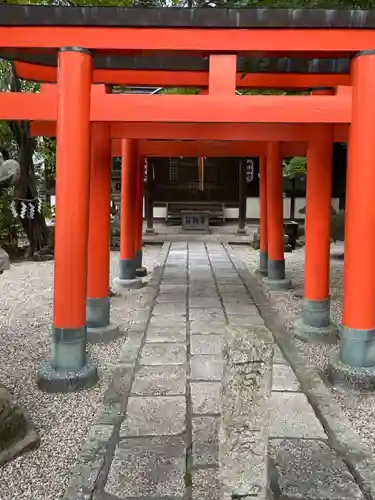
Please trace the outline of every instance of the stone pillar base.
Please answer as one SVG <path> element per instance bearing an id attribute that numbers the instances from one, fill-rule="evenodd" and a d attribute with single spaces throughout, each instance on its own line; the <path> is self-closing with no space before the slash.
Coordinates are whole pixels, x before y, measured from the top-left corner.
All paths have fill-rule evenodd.
<path id="1" fill-rule="evenodd" d="M 74 371 L 66 370 L 58 370 L 54 368 L 50 362 L 45 363 L 40 370 L 37 377 L 38 388 L 47 393 L 68 393 L 90 388 L 96 384 L 99 379 L 97 367 L 93 361 L 87 359 L 84 366 Z"/>
<path id="2" fill-rule="evenodd" d="M 145 234 L 155 234 L 156 232 L 157 231 L 153 228 L 146 228 L 145 230 Z"/>
<path id="3" fill-rule="evenodd" d="M 338 328 L 336 324 L 330 323 L 326 326 L 321 326 L 319 327 L 307 325 L 304 322 L 302 317 L 294 322 L 293 329 L 293 335 L 298 339 L 307 342 L 327 344 L 336 344 L 338 340 Z"/>
<path id="4" fill-rule="evenodd" d="M 106 343 L 115 340 L 122 335 L 119 329 L 118 325 L 111 323 L 106 326 L 100 327 L 87 327 L 87 342 L 92 344 L 95 343 Z"/>
<path id="5" fill-rule="evenodd" d="M 338 358 L 331 362 L 328 368 L 328 378 L 332 385 L 339 386 L 359 391 L 375 391 L 375 367 L 359 367 L 347 365 Z"/>
<path id="6" fill-rule="evenodd" d="M 256 271 L 257 273 L 261 275 L 266 276 L 268 275 L 268 256 L 267 252 L 261 251 L 260 252 L 260 263 L 259 267 Z"/>
<path id="7" fill-rule="evenodd" d="M 136 278 L 136 270 L 137 266 L 136 261 L 135 259 L 120 259 L 119 266 L 119 278 L 122 280 L 131 280 L 135 278 Z"/>
<path id="8" fill-rule="evenodd" d="M 263 282 L 268 286 L 270 290 L 277 291 L 283 291 L 288 290 L 290 289 L 292 285 L 290 280 L 286 278 L 282 279 L 270 279 L 269 277 L 265 277 L 264 279 L 263 277 Z"/>
<path id="9" fill-rule="evenodd" d="M 114 279 L 114 284 L 121 287 L 131 289 L 138 289 L 142 288 L 143 284 L 142 279 L 138 277 L 131 279 L 123 279 L 119 277 L 118 277 Z"/>
<path id="10" fill-rule="evenodd" d="M 239 235 L 246 235 L 247 233 L 246 229 L 244 228 L 238 228 L 236 232 Z"/>

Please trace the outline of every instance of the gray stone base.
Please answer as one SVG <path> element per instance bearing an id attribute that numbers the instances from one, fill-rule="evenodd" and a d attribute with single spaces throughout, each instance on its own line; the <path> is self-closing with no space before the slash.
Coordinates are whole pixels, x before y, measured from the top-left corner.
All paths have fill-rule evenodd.
<path id="1" fill-rule="evenodd" d="M 134 279 L 136 276 L 136 270 L 137 266 L 136 261 L 135 259 L 121 259 L 120 257 L 119 266 L 119 276 L 121 279 L 128 280 Z"/>
<path id="2" fill-rule="evenodd" d="M 137 277 L 132 279 L 121 279 L 120 277 L 116 277 L 114 280 L 114 284 L 121 287 L 131 289 L 138 289 L 142 288 L 143 283 L 141 278 Z"/>
<path id="3" fill-rule="evenodd" d="M 155 234 L 156 232 L 157 231 L 153 228 L 146 228 L 145 230 L 145 234 Z"/>
<path id="4" fill-rule="evenodd" d="M 241 228 L 237 229 L 236 233 L 240 235 L 246 235 L 247 233 L 246 229 L 244 228 Z"/>
<path id="5" fill-rule="evenodd" d="M 336 358 L 328 367 L 328 378 L 332 385 L 342 386 L 346 388 L 353 389 L 359 391 L 375 391 L 375 367 L 355 367 L 343 363 L 340 359 Z"/>
<path id="6" fill-rule="evenodd" d="M 40 390 L 49 393 L 68 393 L 90 388 L 95 385 L 99 378 L 97 367 L 92 360 L 87 359 L 85 365 L 80 369 L 74 372 L 64 371 L 58 371 L 52 367 L 50 361 L 43 364 L 37 376 L 37 383 Z"/>
<path id="7" fill-rule="evenodd" d="M 92 343 L 105 343 L 110 342 L 118 338 L 121 334 L 120 330 L 118 325 L 111 323 L 109 325 L 101 327 L 87 327 L 87 342 Z"/>
<path id="8" fill-rule="evenodd" d="M 263 279 L 263 282 L 268 286 L 270 290 L 279 291 L 288 290 L 290 289 L 292 285 L 291 280 L 290 280 L 286 278 L 276 280 L 267 277 Z"/>
<path id="9" fill-rule="evenodd" d="M 303 341 L 308 342 L 327 344 L 336 344 L 339 338 L 338 331 L 338 326 L 332 323 L 327 326 L 319 326 L 321 327 L 306 325 L 302 318 L 295 320 L 293 327 L 293 333 L 296 338 Z"/>
<path id="10" fill-rule="evenodd" d="M 136 276 L 139 277 L 143 277 L 147 276 L 148 271 L 146 267 L 142 266 L 142 267 L 136 269 Z"/>

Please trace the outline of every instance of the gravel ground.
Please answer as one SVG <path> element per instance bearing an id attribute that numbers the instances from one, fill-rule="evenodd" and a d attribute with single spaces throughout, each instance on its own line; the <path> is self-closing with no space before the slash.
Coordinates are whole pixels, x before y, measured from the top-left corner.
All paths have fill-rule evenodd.
<path id="1" fill-rule="evenodd" d="M 53 262 L 26 262 L 12 265 L 11 270 L 0 276 L 0 380 L 13 392 L 15 401 L 26 408 L 41 436 L 41 446 L 36 450 L 22 456 L 0 469 L 0 500 L 56 500 L 62 496 L 69 477 L 69 472 L 79 451 L 85 440 L 89 429 L 101 404 L 103 394 L 109 381 L 112 371 L 125 337 L 106 345 L 90 346 L 89 351 L 92 357 L 97 360 L 100 370 L 100 381 L 92 390 L 66 395 L 47 395 L 38 390 L 35 381 L 36 375 L 41 362 L 49 358 L 52 308 L 53 278 Z M 124 329 L 127 322 L 132 319 L 134 312 L 142 307 L 142 290 L 134 290 L 112 300 L 112 319 Z M 144 249 L 144 264 L 151 272 L 160 252 L 161 246 L 149 246 Z M 111 271 L 112 277 L 116 276 L 119 257 L 118 252 L 111 252 Z"/>
<path id="2" fill-rule="evenodd" d="M 359 394 L 353 391 L 348 391 L 330 388 L 333 397 L 347 416 L 356 430 L 373 450 L 375 456 L 375 393 L 369 393 Z M 267 292 L 272 301 L 273 306 L 278 310 L 286 322 L 286 326 L 290 329 L 292 322 L 300 315 L 303 292 L 304 272 L 304 247 L 293 252 L 285 254 L 287 275 L 291 278 L 294 286 L 290 292 Z M 343 273 L 344 263 L 342 258 L 344 250 L 343 242 L 331 244 L 331 264 L 330 283 L 331 305 L 331 318 L 335 323 L 340 324 L 342 313 L 343 281 Z M 338 353 L 338 346 L 314 345 L 295 340 L 301 353 L 311 365 L 315 365 L 323 377 L 330 359 Z M 250 271 L 255 271 L 259 265 L 259 252 L 253 250 L 247 246 L 232 246 L 235 252 L 247 265 Z"/>

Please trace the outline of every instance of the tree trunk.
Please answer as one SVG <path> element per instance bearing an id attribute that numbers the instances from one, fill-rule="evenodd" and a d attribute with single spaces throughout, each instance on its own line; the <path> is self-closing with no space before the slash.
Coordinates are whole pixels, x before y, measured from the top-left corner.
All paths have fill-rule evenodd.
<path id="1" fill-rule="evenodd" d="M 35 207 L 37 203 L 36 201 L 38 196 L 33 160 L 33 156 L 35 148 L 36 142 L 29 134 L 29 122 L 9 122 L 8 125 L 12 131 L 19 148 L 19 161 L 21 172 L 20 178 L 15 188 L 15 201 L 33 202 Z M 20 217 L 20 222 L 29 241 L 28 257 L 30 257 L 43 248 L 48 246 L 49 242 L 49 238 L 48 229 L 45 220 L 44 215 L 35 210 L 34 214 L 34 218 Z M 21 84 L 15 70 L 14 64 L 11 65 L 10 86 L 12 92 L 21 92 Z"/>

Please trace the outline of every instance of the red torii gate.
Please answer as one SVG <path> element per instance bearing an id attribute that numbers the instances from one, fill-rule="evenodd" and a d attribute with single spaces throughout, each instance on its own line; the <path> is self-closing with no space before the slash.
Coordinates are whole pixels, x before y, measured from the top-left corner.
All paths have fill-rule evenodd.
<path id="1" fill-rule="evenodd" d="M 375 219 L 374 193 L 375 189 L 375 126 L 373 83 L 375 76 L 375 26 L 355 26 L 325 29 L 323 21 L 314 27 L 277 25 L 263 29 L 258 18 L 240 29 L 235 26 L 205 29 L 205 27 L 121 27 L 61 25 L 52 16 L 50 25 L 5 24 L 0 15 L 0 49 L 25 50 L 32 43 L 36 55 L 58 50 L 58 93 L 53 86 L 46 87 L 38 94 L 0 94 L 0 118 L 49 122 L 57 122 L 57 213 L 55 257 L 55 283 L 52 362 L 40 371 L 38 379 L 41 389 L 52 391 L 86 387 L 98 380 L 96 366 L 86 358 L 86 291 L 99 287 L 95 296 L 89 296 L 89 310 L 101 320 L 107 315 L 104 331 L 109 325 L 108 276 L 108 238 L 93 255 L 86 251 L 108 233 L 109 170 L 105 171 L 103 164 L 110 165 L 112 137 L 123 138 L 122 131 L 113 136 L 112 130 L 155 125 L 169 128 L 187 125 L 192 134 L 195 126 L 217 124 L 216 132 L 232 125 L 263 124 L 294 124 L 299 127 L 309 124 L 308 147 L 305 295 L 302 324 L 298 328 L 299 334 L 306 337 L 311 333 L 329 337 L 333 334 L 329 322 L 329 250 L 332 142 L 340 129 L 345 135 L 347 124 L 351 125 L 348 169 L 344 311 L 339 360 L 330 367 L 332 380 L 348 379 L 348 374 L 371 388 L 375 383 L 375 358 L 373 345 L 375 340 L 375 240 L 370 236 L 365 246 L 357 244 Z M 93 86 L 93 57 L 88 49 L 100 52 L 177 51 L 211 55 L 206 95 L 167 95 L 145 96 L 109 94 L 100 86 Z M 237 81 L 236 56 L 226 54 L 257 53 L 276 55 L 294 54 L 315 57 L 349 56 L 356 51 L 351 74 L 337 83 L 337 92 L 333 95 L 292 96 L 235 96 Z M 262 233 L 262 258 L 268 260 L 268 282 L 275 287 L 286 286 L 282 236 L 282 140 L 267 136 L 267 149 L 261 163 Z M 129 228 L 134 207 L 131 202 L 135 192 L 138 222 L 141 179 L 137 137 L 121 141 L 123 164 L 122 190 L 124 199 L 122 229 Z M 134 275 L 134 245 L 129 238 L 127 253 L 121 255 L 121 279 Z M 89 187 L 90 125 L 92 121 L 92 181 Z M 100 287 L 93 261 L 105 266 Z M 90 9 L 79 9 L 82 16 Z M 106 296 L 102 291 L 105 282 Z M 103 208 L 99 215 L 100 202 Z"/>

